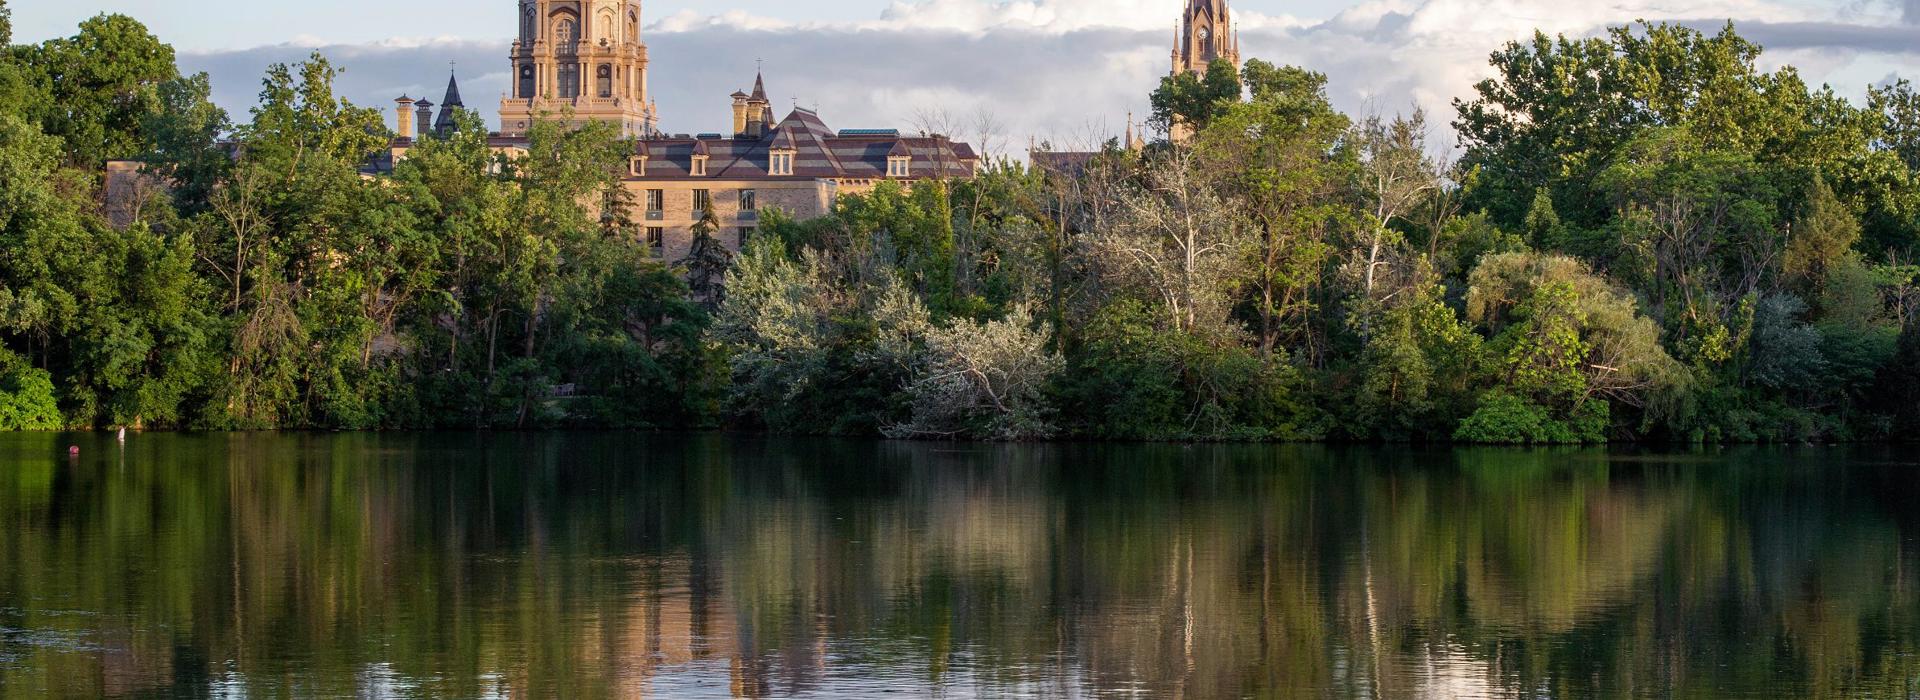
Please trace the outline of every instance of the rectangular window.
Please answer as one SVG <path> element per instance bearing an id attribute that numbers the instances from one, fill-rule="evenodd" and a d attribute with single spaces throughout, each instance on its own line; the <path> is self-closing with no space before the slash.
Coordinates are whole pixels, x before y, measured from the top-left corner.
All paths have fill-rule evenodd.
<path id="1" fill-rule="evenodd" d="M 770 174 L 776 176 L 791 176 L 793 173 L 793 154 L 790 152 L 778 152 L 770 155 Z"/>
<path id="2" fill-rule="evenodd" d="M 664 191 L 659 189 L 647 189 L 646 202 L 648 212 L 659 212 L 664 211 Z"/>
<path id="3" fill-rule="evenodd" d="M 739 210 L 744 212 L 757 211 L 756 196 L 756 191 L 752 189 L 743 189 L 739 191 Z"/>
<path id="4" fill-rule="evenodd" d="M 693 213 L 696 218 L 702 215 L 711 204 L 711 194 L 710 190 L 704 189 L 697 189 L 693 191 Z"/>
<path id="5" fill-rule="evenodd" d="M 646 238 L 648 246 L 655 250 L 661 250 L 664 246 L 664 229 L 661 227 L 646 227 Z"/>
<path id="6" fill-rule="evenodd" d="M 703 177 L 707 175 L 707 157 L 695 157 L 692 161 L 690 175 L 697 177 Z"/>
<path id="7" fill-rule="evenodd" d="M 743 250 L 752 238 L 757 229 L 753 227 L 742 227 L 738 229 L 738 246 Z"/>
<path id="8" fill-rule="evenodd" d="M 630 174 L 635 177 L 644 177 L 646 173 L 646 158 L 632 158 L 630 162 Z"/>
<path id="9" fill-rule="evenodd" d="M 888 176 L 893 177 L 907 177 L 910 173 L 910 160 L 906 158 L 889 158 Z"/>

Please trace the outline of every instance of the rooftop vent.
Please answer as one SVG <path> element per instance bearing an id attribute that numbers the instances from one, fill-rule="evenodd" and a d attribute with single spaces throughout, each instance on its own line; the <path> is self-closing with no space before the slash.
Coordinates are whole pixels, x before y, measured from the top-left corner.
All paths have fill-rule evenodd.
<path id="1" fill-rule="evenodd" d="M 839 136 L 845 137 L 868 136 L 899 137 L 900 133 L 899 129 L 843 129 L 838 132 Z"/>
<path id="2" fill-rule="evenodd" d="M 725 139 L 724 135 L 717 133 L 702 133 L 697 135 L 697 138 L 701 140 L 716 140 Z"/>

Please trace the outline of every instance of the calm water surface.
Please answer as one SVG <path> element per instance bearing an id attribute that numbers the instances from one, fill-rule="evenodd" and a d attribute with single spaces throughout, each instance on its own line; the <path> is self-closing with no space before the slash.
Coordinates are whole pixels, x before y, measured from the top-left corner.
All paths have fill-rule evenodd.
<path id="1" fill-rule="evenodd" d="M 124 446 L 97 437 L 0 436 L 0 696 L 11 697 L 1146 697 L 1637 697 L 1920 698 L 1920 453 L 1881 449 L 1756 449 L 1653 453 L 1234 446 L 962 446 L 704 436 L 133 436 Z"/>

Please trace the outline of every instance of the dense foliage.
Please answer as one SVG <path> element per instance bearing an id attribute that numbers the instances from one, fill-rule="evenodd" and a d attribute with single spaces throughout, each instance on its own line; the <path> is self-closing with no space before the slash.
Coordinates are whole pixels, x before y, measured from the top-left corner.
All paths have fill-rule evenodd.
<path id="1" fill-rule="evenodd" d="M 1920 95 L 1904 81 L 1874 88 L 1859 105 L 1761 63 L 1761 49 L 1734 33 L 1640 24 L 1585 40 L 1538 36 L 1493 54 L 1494 76 L 1456 106 L 1457 152 L 1435 137 L 1426 113 L 1345 115 L 1329 104 L 1324 75 L 1258 61 L 1168 79 L 1154 95 L 1156 123 L 1189 137 L 1136 152 L 1113 147 L 1059 171 L 990 159 L 977 177 L 843 192 L 827 217 L 800 222 L 766 211 L 757 237 L 736 255 L 720 244 L 708 216 L 684 260 L 659 261 L 637 237 L 620 177 L 625 146 L 605 127 L 535 130 L 524 154 L 493 151 L 473 114 L 450 135 L 423 139 L 386 177 L 362 172 L 389 137 L 379 113 L 339 99 L 325 58 L 271 69 L 244 124 L 211 106 L 206 76 L 179 76 L 171 50 L 125 16 L 100 16 L 71 38 L 11 48 L 1 65 L 0 124 L 0 427 L 346 428 L 738 425 L 787 432 L 966 438 L 1455 440 L 1498 443 L 1875 439 L 1914 435 L 1920 347 Z M 102 165 L 127 160 L 166 184 L 109 221 Z"/>

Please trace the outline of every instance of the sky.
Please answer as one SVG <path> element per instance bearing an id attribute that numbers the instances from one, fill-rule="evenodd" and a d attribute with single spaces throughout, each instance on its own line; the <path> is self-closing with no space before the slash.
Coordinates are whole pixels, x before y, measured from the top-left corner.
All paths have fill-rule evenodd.
<path id="1" fill-rule="evenodd" d="M 1148 94 L 1167 71 L 1173 25 L 1185 0 L 651 0 L 645 7 L 653 92 L 668 132 L 721 131 L 730 120 L 730 92 L 750 85 L 760 60 L 777 107 L 815 107 L 833 128 L 916 128 L 935 122 L 1002 152 L 1039 140 L 1061 147 L 1089 147 L 1124 130 L 1128 114 L 1144 119 Z M 1428 110 L 1444 126 L 1453 102 L 1489 73 L 1486 57 L 1507 41 L 1525 38 L 1535 29 L 1584 37 L 1639 18 L 1713 28 L 1733 20 L 1742 33 L 1768 47 L 1767 65 L 1795 64 L 1811 82 L 1829 82 L 1842 94 L 1859 100 L 1868 86 L 1906 75 L 1920 78 L 1920 0 L 1230 0 L 1242 30 L 1243 54 L 1327 72 L 1335 105 L 1352 112 Z M 387 109 L 400 93 L 440 100 L 450 68 L 457 71 L 466 103 L 493 120 L 508 77 L 506 50 L 515 29 L 514 0 L 326 0 L 300 3 L 271 0 L 13 0 L 16 42 L 69 36 L 80 19 L 103 12 L 128 13 L 179 49 L 182 70 L 212 75 L 216 101 L 243 122 L 266 66 L 321 52 L 345 71 L 338 90 L 354 102 Z M 982 114 L 998 126 L 981 130 Z"/>

